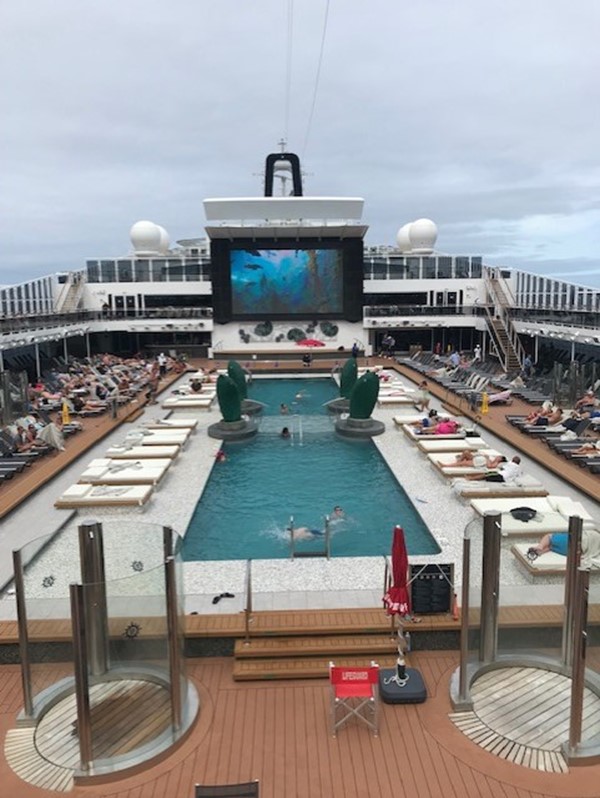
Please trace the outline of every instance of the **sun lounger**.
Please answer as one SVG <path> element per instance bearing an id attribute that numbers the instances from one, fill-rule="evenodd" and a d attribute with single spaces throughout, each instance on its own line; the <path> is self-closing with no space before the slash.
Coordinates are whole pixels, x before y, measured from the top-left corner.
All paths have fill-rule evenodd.
<path id="1" fill-rule="evenodd" d="M 417 428 L 405 423 L 402 428 L 405 434 L 413 441 L 432 440 L 460 440 L 465 438 L 466 434 L 464 430 L 460 430 L 455 433 L 442 434 L 438 434 L 427 432 L 427 427 L 422 433 Z"/>
<path id="2" fill-rule="evenodd" d="M 427 416 L 427 412 L 416 413 L 412 412 L 413 413 L 407 413 L 403 415 L 397 415 L 393 417 L 393 422 L 397 427 L 402 428 L 406 424 L 411 424 L 415 422 L 421 421 Z M 445 417 L 453 419 L 454 417 L 448 414 L 444 413 Z"/>
<path id="3" fill-rule="evenodd" d="M 158 445 L 185 445 L 191 433 L 189 428 L 169 430 L 171 429 L 145 429 L 133 430 L 127 434 L 125 442 L 133 441 L 135 445 L 151 446 Z"/>
<path id="4" fill-rule="evenodd" d="M 80 483 L 119 485 L 136 484 L 156 484 L 163 478 L 173 461 L 169 459 L 118 460 L 99 458 L 91 461 L 79 479 Z"/>
<path id="5" fill-rule="evenodd" d="M 214 400 L 214 396 L 207 397 L 191 396 L 174 396 L 168 398 L 162 402 L 162 407 L 167 409 L 186 408 L 193 408 L 209 410 Z"/>
<path id="6" fill-rule="evenodd" d="M 519 563 L 524 566 L 527 571 L 534 576 L 556 574 L 564 574 L 566 569 L 566 564 L 567 558 L 563 555 L 552 552 L 547 552 L 532 560 L 527 559 L 527 552 L 531 545 L 530 543 L 519 543 L 512 546 L 511 550 Z"/>
<path id="7" fill-rule="evenodd" d="M 417 445 L 423 452 L 428 453 L 457 452 L 464 451 L 467 449 L 484 449 L 489 448 L 488 443 L 479 437 L 464 437 L 461 439 L 453 439 L 443 440 L 440 436 L 436 436 L 437 440 L 426 439 L 418 440 Z"/>
<path id="8" fill-rule="evenodd" d="M 179 453 L 181 447 L 178 445 L 159 445 L 147 446 L 137 445 L 129 447 L 123 445 L 121 446 L 114 446 L 108 449 L 106 453 L 107 458 L 133 460 L 148 458 L 175 458 Z"/>
<path id="9" fill-rule="evenodd" d="M 115 486 L 109 485 L 75 484 L 68 488 L 56 501 L 54 507 L 61 509 L 96 506 L 140 506 L 146 503 L 152 494 L 153 486 L 149 485 Z"/>
<path id="10" fill-rule="evenodd" d="M 456 453 L 435 453 L 426 455 L 430 461 L 444 476 L 451 477 L 458 477 L 471 474 L 484 473 L 488 470 L 486 466 L 477 467 L 470 465 L 456 465 Z M 480 449 L 477 453 L 485 457 L 497 457 L 500 453 L 493 449 Z"/>
<path id="11" fill-rule="evenodd" d="M 475 498 L 510 497 L 514 498 L 527 497 L 543 497 L 548 495 L 548 490 L 536 479 L 528 475 L 522 475 L 519 480 L 519 484 L 496 482 L 487 482 L 483 480 L 468 480 L 458 478 L 453 484 L 454 492 L 465 498 Z"/>
<path id="12" fill-rule="evenodd" d="M 197 427 L 198 423 L 197 419 L 181 417 L 183 418 L 176 418 L 160 419 L 152 421 L 148 421 L 143 424 L 143 428 L 155 430 L 171 429 L 189 429 L 193 430 Z"/>
<path id="13" fill-rule="evenodd" d="M 378 395 L 378 404 L 381 406 L 388 406 L 402 404 L 411 405 L 415 402 L 414 396 L 404 393 L 396 395 L 392 394 L 386 395 Z"/>
<path id="14" fill-rule="evenodd" d="M 579 502 L 575 502 L 569 497 L 551 495 L 544 497 L 532 497 L 522 501 L 517 498 L 498 497 L 490 498 L 475 498 L 471 500 L 470 505 L 477 514 L 482 515 L 488 511 L 496 511 L 502 514 L 501 521 L 503 534 L 511 536 L 535 535 L 542 535 L 548 532 L 566 532 L 568 528 L 568 520 L 570 516 L 577 515 L 583 519 L 583 528 L 595 528 L 595 523 L 592 517 Z M 537 515 L 527 522 L 516 519 L 511 515 L 510 510 L 519 506 L 524 506 L 537 510 Z"/>

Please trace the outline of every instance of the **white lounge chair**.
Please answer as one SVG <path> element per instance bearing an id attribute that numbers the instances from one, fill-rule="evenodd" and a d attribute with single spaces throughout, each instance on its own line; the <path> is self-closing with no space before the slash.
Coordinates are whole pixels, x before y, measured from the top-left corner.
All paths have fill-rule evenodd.
<path id="1" fill-rule="evenodd" d="M 68 509 L 81 507 L 102 506 L 141 506 L 149 500 L 153 490 L 153 485 L 137 485 L 123 486 L 105 485 L 75 484 L 68 488 L 56 501 L 54 507 L 62 509 Z"/>
<path id="2" fill-rule="evenodd" d="M 488 442 L 479 437 L 465 437 L 461 439 L 452 439 L 420 440 L 416 443 L 422 451 L 427 453 L 456 452 L 464 451 L 467 449 L 484 449 L 489 448 Z M 441 438 L 441 436 L 436 437 Z"/>
<path id="3" fill-rule="evenodd" d="M 171 429 L 135 429 L 129 432 L 126 437 L 125 443 L 133 441 L 135 445 L 151 446 L 158 445 L 175 445 L 184 446 L 191 434 L 191 429 L 187 428 L 169 430 Z"/>
<path id="4" fill-rule="evenodd" d="M 116 460 L 104 458 L 99 458 L 91 461 L 78 480 L 82 483 L 119 485 L 136 484 L 157 484 L 164 476 L 172 463 L 171 459 Z"/>
<path id="5" fill-rule="evenodd" d="M 418 428 L 405 423 L 402 427 L 405 434 L 413 441 L 432 440 L 459 440 L 467 438 L 464 430 L 460 430 L 454 433 L 441 434 L 437 434 L 430 432 L 426 432 L 427 428 L 421 433 Z"/>
<path id="6" fill-rule="evenodd" d="M 212 404 L 215 396 L 212 396 L 203 398 L 197 396 L 193 397 L 179 396 L 174 396 L 168 398 L 162 402 L 162 407 L 166 409 L 174 409 L 181 408 L 210 410 Z"/>
<path id="7" fill-rule="evenodd" d="M 568 528 L 568 517 L 577 515 L 583 519 L 583 528 L 595 528 L 596 525 L 592 517 L 579 502 L 573 501 L 570 497 L 551 495 L 544 497 L 532 497 L 522 501 L 518 498 L 504 498 L 500 497 L 471 499 L 470 505 L 476 513 L 482 515 L 488 511 L 501 512 L 502 535 L 515 536 L 539 536 L 549 532 L 566 532 Z M 527 522 L 516 519 L 511 515 L 510 510 L 522 506 L 526 506 L 537 511 L 537 515 Z"/>
<path id="8" fill-rule="evenodd" d="M 455 492 L 464 498 L 477 498 L 498 497 L 502 498 L 537 497 L 544 497 L 548 495 L 548 490 L 535 478 L 525 474 L 520 477 L 518 483 L 490 482 L 483 480 L 470 480 L 458 478 L 454 481 L 453 488 Z"/>
<path id="9" fill-rule="evenodd" d="M 137 445 L 129 447 L 124 445 L 119 446 L 114 446 L 108 449 L 106 453 L 106 457 L 114 459 L 119 459 L 134 460 L 148 458 L 168 458 L 173 459 L 178 455 L 181 447 L 178 445 L 159 445 L 147 446 Z"/>
<path id="10" fill-rule="evenodd" d="M 176 429 L 188 429 L 192 430 L 196 429 L 198 423 L 197 419 L 181 417 L 183 418 L 172 417 L 167 419 L 160 419 L 152 421 L 148 421 L 143 424 L 144 428 L 153 430 Z"/>
<path id="11" fill-rule="evenodd" d="M 473 474 L 484 473 L 488 470 L 486 465 L 478 467 L 471 465 L 456 465 L 456 453 L 435 453 L 426 455 L 433 466 L 439 470 L 445 477 L 458 477 Z M 487 457 L 496 457 L 501 454 L 493 449 L 478 449 L 477 454 Z"/>

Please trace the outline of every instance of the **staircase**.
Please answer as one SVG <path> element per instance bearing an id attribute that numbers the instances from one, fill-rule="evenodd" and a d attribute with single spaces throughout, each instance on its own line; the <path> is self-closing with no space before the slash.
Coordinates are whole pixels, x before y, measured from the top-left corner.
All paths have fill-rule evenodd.
<path id="1" fill-rule="evenodd" d="M 327 678 L 330 660 L 337 665 L 364 667 L 369 665 L 373 659 L 382 667 L 394 667 L 397 656 L 396 634 L 392 632 L 391 620 L 381 609 L 348 609 L 344 610 L 281 611 L 282 624 L 278 626 L 273 612 L 269 613 L 270 622 L 268 627 L 258 628 L 265 616 L 257 616 L 257 626 L 247 644 L 243 639 L 237 639 L 234 648 L 233 678 L 237 681 Z M 449 614 L 428 616 L 421 623 L 406 622 L 403 629 L 418 639 L 420 632 L 428 632 L 433 628 L 457 632 L 459 625 Z"/>
<path id="2" fill-rule="evenodd" d="M 511 305 L 506 293 L 505 287 L 497 275 L 496 270 L 489 270 L 486 275 L 486 287 L 491 303 L 495 308 L 495 313 L 491 313 L 488 304 L 487 311 L 487 323 L 490 336 L 497 355 L 506 372 L 520 371 L 525 354 L 518 335 L 514 327 L 509 312 Z"/>
<path id="3" fill-rule="evenodd" d="M 73 313 L 80 309 L 84 284 L 81 278 L 81 273 L 73 272 L 68 275 L 66 283 L 63 286 L 56 300 L 55 307 L 55 313 L 66 314 Z"/>

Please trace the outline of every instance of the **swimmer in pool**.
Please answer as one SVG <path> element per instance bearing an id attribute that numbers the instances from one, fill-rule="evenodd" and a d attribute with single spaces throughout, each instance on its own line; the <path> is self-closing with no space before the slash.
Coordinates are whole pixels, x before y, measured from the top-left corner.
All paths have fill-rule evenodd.
<path id="1" fill-rule="evenodd" d="M 302 526 L 293 529 L 293 535 L 295 540 L 307 540 L 326 535 L 325 534 L 325 529 L 319 529 Z M 336 505 L 333 510 L 329 518 L 330 522 L 343 519 L 345 514 L 341 506 Z"/>
<path id="2" fill-rule="evenodd" d="M 314 528 L 310 528 L 303 526 L 305 527 L 298 527 L 293 529 L 293 534 L 294 540 L 308 540 L 313 539 L 317 537 L 323 536 L 325 534 L 324 530 Z"/>

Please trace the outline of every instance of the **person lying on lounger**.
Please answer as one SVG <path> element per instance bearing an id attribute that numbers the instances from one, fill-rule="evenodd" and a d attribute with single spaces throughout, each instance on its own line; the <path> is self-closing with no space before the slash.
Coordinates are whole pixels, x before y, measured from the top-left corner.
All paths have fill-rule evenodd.
<path id="1" fill-rule="evenodd" d="M 453 466 L 477 467 L 478 468 L 484 467 L 490 470 L 495 469 L 502 463 L 506 462 L 506 457 L 502 455 L 488 456 L 482 454 L 474 450 L 469 449 L 457 454 Z"/>
<path id="2" fill-rule="evenodd" d="M 595 441 L 591 441 L 583 444 L 576 449 L 570 452 L 571 455 L 583 455 L 598 454 L 600 451 L 600 440 Z"/>
<path id="3" fill-rule="evenodd" d="M 497 470 L 480 474 L 466 475 L 464 478 L 471 481 L 478 480 L 490 482 L 496 482 L 510 484 L 515 484 L 521 475 L 521 461 L 519 456 L 514 456 L 511 461 L 502 464 L 498 466 Z"/>
<path id="4" fill-rule="evenodd" d="M 537 545 L 528 549 L 526 557 L 532 562 L 545 553 L 552 552 L 566 556 L 568 552 L 568 547 L 569 533 L 550 533 L 543 536 Z M 586 560 L 588 561 L 600 557 L 600 533 L 594 530 L 583 530 L 581 541 L 581 558 L 582 566 Z"/>
<path id="5" fill-rule="evenodd" d="M 431 409 L 426 417 L 418 420 L 419 421 L 410 422 L 409 425 L 417 428 L 418 429 L 429 428 L 436 424 L 438 420 L 438 414 L 435 409 Z"/>

